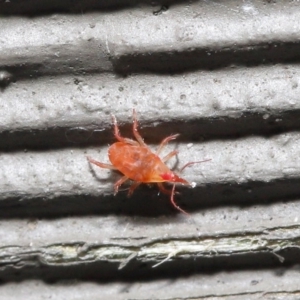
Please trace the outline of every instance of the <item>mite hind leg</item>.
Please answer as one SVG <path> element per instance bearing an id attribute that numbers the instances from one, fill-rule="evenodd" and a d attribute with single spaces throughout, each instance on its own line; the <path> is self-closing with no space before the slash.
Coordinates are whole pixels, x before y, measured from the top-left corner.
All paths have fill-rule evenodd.
<path id="1" fill-rule="evenodd" d="M 117 121 L 114 115 L 112 115 L 113 122 L 114 126 L 114 135 L 117 140 L 121 142 L 137 146 L 139 145 L 139 143 L 131 139 L 122 137 L 120 134 L 119 128 L 117 122 Z"/>
<path id="2" fill-rule="evenodd" d="M 95 160 L 87 156 L 87 160 L 91 163 L 98 166 L 99 167 L 108 169 L 117 170 L 117 168 L 110 164 L 103 163 Z"/>

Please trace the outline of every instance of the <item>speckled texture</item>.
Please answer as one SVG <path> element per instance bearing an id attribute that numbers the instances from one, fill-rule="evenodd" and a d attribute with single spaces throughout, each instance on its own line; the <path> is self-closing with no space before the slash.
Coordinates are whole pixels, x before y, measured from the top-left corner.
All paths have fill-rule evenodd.
<path id="1" fill-rule="evenodd" d="M 99 294 L 106 299 L 177 299 L 227 299 L 231 300 L 246 299 L 281 299 L 294 299 L 299 297 L 297 281 L 299 280 L 299 270 L 296 268 L 289 270 L 283 269 L 274 269 L 272 273 L 265 270 L 260 271 L 252 270 L 253 271 L 222 272 L 206 275 L 199 275 L 176 279 L 171 282 L 167 279 L 159 279 L 153 282 L 148 282 L 138 281 L 129 284 L 128 282 L 114 282 L 110 284 L 82 282 L 68 282 L 64 284 L 53 284 L 49 285 L 39 281 L 28 281 L 22 284 L 11 283 L 7 284 L 5 296 L 8 300 L 20 299 L 16 295 L 16 290 L 21 291 L 23 296 L 28 299 L 39 300 L 41 296 L 50 298 L 67 299 L 99 299 Z M 214 291 L 210 290 L 214 286 Z"/>
<path id="2" fill-rule="evenodd" d="M 299 294 L 297 264 L 299 260 L 300 108 L 300 46 L 300 7 L 297 1 L 167 1 L 163 3 L 146 1 L 55 1 L 17 1 L 0 3 L 0 197 L 0 279 L 5 283 L 0 286 L 0 298 L 15 299 L 21 294 L 27 299 L 50 297 L 59 299 L 122 299 L 257 299 L 291 299 Z M 179 149 L 179 156 L 168 163 L 178 169 L 188 161 L 211 160 L 185 169 L 182 176 L 195 184 L 195 188 L 179 187 L 174 200 L 191 215 L 187 217 L 172 208 L 168 196 L 159 194 L 156 186 L 140 186 L 131 198 L 126 197 L 126 185 L 117 196 L 113 196 L 113 184 L 121 175 L 88 164 L 87 155 L 103 162 L 108 162 L 107 149 L 113 141 L 111 113 L 116 116 L 123 136 L 132 137 L 132 107 L 137 110 L 141 134 L 154 150 L 166 135 L 180 133 L 178 139 L 167 146 L 163 154 L 174 149 Z M 51 285 L 34 279 L 60 283 Z"/>

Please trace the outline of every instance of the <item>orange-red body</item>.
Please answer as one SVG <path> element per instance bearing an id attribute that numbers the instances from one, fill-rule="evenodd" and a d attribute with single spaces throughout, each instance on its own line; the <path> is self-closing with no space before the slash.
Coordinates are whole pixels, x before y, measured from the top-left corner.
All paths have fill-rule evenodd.
<path id="1" fill-rule="evenodd" d="M 175 208 L 184 213 L 187 213 L 174 203 L 175 183 L 190 185 L 186 180 L 180 177 L 166 166 L 165 162 L 178 153 L 177 151 L 173 151 L 164 157 L 162 159 L 158 156 L 165 145 L 171 140 L 175 139 L 179 135 L 171 135 L 163 140 L 155 153 L 145 144 L 137 129 L 137 122 L 135 110 L 133 110 L 133 133 L 137 141 L 120 136 L 119 130 L 116 119 L 113 115 L 114 129 L 114 134 L 118 142 L 111 145 L 108 151 L 108 155 L 112 165 L 99 162 L 89 157 L 88 158 L 89 162 L 94 164 L 102 168 L 112 169 L 120 171 L 124 176 L 116 182 L 114 186 L 115 190 L 115 194 L 118 192 L 119 186 L 129 179 L 135 182 L 130 186 L 128 194 L 130 196 L 137 187 L 142 183 L 157 183 L 160 190 L 163 192 L 171 195 L 171 201 Z M 163 186 L 162 182 L 174 183 L 172 190 L 168 190 Z M 187 166 L 197 162 L 193 162 L 185 165 L 182 170 Z"/>
<path id="2" fill-rule="evenodd" d="M 165 182 L 169 180 L 167 180 L 162 177 L 167 175 L 165 174 L 175 175 L 161 160 L 161 159 L 148 148 L 140 146 L 136 146 L 120 142 L 116 142 L 109 148 L 108 153 L 109 158 L 112 164 L 122 173 L 129 178 L 134 181 L 145 183 L 152 183 Z"/>

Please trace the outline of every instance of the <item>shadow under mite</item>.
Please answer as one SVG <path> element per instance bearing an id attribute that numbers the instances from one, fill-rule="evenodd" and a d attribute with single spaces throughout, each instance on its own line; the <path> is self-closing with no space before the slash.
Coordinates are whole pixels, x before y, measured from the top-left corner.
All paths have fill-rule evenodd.
<path id="1" fill-rule="evenodd" d="M 0 201 L 0 218 L 4 219 L 17 218 L 58 218 L 66 216 L 99 215 L 121 215 L 149 217 L 184 215 L 172 206 L 169 195 L 161 194 L 155 184 L 150 185 L 142 185 L 137 188 L 132 196 L 128 198 L 127 193 L 126 186 L 120 189 L 119 193 L 115 196 L 113 194 L 113 186 L 110 194 L 96 196 L 87 194 L 72 196 L 63 196 L 51 198 L 40 197 L 34 198 L 18 197 L 6 199 Z M 255 205 L 267 205 L 275 202 L 290 201 L 300 199 L 300 178 L 286 180 L 276 180 L 269 182 L 248 182 L 243 184 L 231 183 L 218 184 L 218 183 L 192 188 L 181 186 L 175 188 L 180 194 L 175 195 L 175 203 L 190 214 L 209 208 L 224 206 L 232 206 L 245 207 Z"/>

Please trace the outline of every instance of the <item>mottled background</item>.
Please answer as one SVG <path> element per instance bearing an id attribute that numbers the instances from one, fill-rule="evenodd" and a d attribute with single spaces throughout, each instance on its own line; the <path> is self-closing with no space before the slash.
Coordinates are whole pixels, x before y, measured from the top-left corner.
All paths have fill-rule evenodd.
<path id="1" fill-rule="evenodd" d="M 300 1 L 247 0 L 151 1 L 145 0 L 97 1 L 9 0 L 0 3 L 0 299 L 150 299 L 299 299 L 300 225 Z M 182 176 L 195 184 L 196 188 L 178 187 L 177 203 L 190 214 L 189 218 L 175 210 L 167 196 L 159 194 L 156 186 L 140 186 L 131 198 L 126 197 L 126 185 L 117 196 L 113 196 L 113 184 L 121 175 L 87 164 L 86 155 L 103 162 L 108 162 L 107 149 L 113 141 L 111 113 L 117 117 L 122 135 L 132 137 L 132 108 L 137 109 L 141 134 L 154 150 L 165 136 L 179 132 L 180 137 L 165 148 L 164 153 L 178 148 L 180 154 L 168 164 L 177 170 L 188 161 L 212 160 L 186 169 Z"/>

